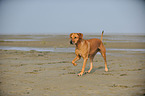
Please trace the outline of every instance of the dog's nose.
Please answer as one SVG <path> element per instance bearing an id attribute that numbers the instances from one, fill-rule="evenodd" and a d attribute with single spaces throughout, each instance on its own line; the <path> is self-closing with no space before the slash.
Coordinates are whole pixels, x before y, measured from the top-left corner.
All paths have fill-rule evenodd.
<path id="1" fill-rule="evenodd" d="M 72 40 L 71 39 L 70 44 L 74 45 L 73 44 Z"/>

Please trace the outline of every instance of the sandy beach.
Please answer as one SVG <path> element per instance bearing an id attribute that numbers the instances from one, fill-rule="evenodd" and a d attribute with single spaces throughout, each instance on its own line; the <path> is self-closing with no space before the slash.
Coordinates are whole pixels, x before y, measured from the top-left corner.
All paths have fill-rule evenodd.
<path id="1" fill-rule="evenodd" d="M 108 35 L 104 35 L 103 40 L 105 46 L 107 50 L 107 60 L 109 71 L 105 73 L 104 66 L 104 61 L 100 54 L 95 55 L 93 66 L 94 65 L 93 69 L 90 74 L 85 74 L 79 78 L 77 75 L 81 70 L 83 61 L 83 58 L 77 62 L 78 66 L 73 66 L 71 63 L 75 56 L 74 50 L 73 49 L 75 46 L 69 44 L 69 35 L 38 35 L 34 36 L 28 35 L 16 35 L 10 36 L 0 36 L 0 96 L 145 96 L 145 36 L 125 35 L 118 36 L 116 35 L 112 36 Z M 39 51 L 32 48 L 52 48 L 52 51 L 47 51 L 43 50 Z M 88 39 L 96 37 L 97 38 L 101 37 L 98 35 L 87 35 L 83 38 Z M 23 47 L 31 48 L 30 50 L 18 50 L 18 47 L 22 48 Z M 86 66 L 86 70 L 89 70 L 89 59 Z M 64 49 L 59 51 L 55 51 L 58 47 Z M 14 47 L 17 49 L 4 49 L 6 48 L 10 48 Z M 68 51 L 65 51 L 64 47 L 68 49 Z"/>

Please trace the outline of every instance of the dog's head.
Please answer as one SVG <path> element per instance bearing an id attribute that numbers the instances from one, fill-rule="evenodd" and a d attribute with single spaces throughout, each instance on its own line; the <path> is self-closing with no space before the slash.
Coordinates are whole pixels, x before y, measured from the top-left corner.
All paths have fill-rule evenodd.
<path id="1" fill-rule="evenodd" d="M 70 44 L 77 44 L 77 42 L 81 39 L 83 39 L 83 34 L 81 33 L 71 33 L 70 36 L 70 40 L 71 38 Z"/>

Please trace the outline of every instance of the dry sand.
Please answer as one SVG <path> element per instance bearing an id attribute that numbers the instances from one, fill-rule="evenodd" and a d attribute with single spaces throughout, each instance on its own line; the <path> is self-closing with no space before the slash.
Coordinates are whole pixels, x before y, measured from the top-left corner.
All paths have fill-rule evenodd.
<path id="1" fill-rule="evenodd" d="M 145 94 L 145 52 L 125 51 L 107 51 L 107 57 L 109 72 L 105 72 L 104 67 L 104 63 L 103 59 L 101 55 L 97 54 L 94 60 L 94 68 L 90 74 L 86 74 L 80 77 L 77 76 L 81 69 L 83 60 L 82 59 L 77 62 L 78 66 L 74 67 L 71 63 L 75 56 L 73 52 L 68 53 L 64 52 L 44 52 L 40 51 L 40 52 L 32 50 L 32 51 L 5 50 L 0 50 L 0 96 L 144 96 Z M 50 36 L 47 38 L 43 38 L 43 41 L 12 41 L 14 42 L 7 41 L 3 41 L 3 39 L 7 39 L 11 38 L 15 39 L 22 38 L 27 38 L 24 36 L 1 36 L 1 40 L 0 45 L 3 46 L 22 46 L 45 47 L 54 47 L 52 48 L 61 47 L 74 47 L 69 45 L 69 41 L 68 36 Z M 132 48 L 145 49 L 145 43 L 143 42 L 138 43 L 138 42 L 123 42 L 106 42 L 106 48 Z M 87 63 L 86 70 L 90 69 L 89 68 L 89 60 Z"/>

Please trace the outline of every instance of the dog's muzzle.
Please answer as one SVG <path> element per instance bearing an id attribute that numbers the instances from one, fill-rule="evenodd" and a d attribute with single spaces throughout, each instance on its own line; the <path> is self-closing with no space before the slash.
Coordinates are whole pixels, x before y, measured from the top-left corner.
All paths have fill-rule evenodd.
<path id="1" fill-rule="evenodd" d="M 73 44 L 72 40 L 71 39 L 70 44 L 74 45 Z"/>

